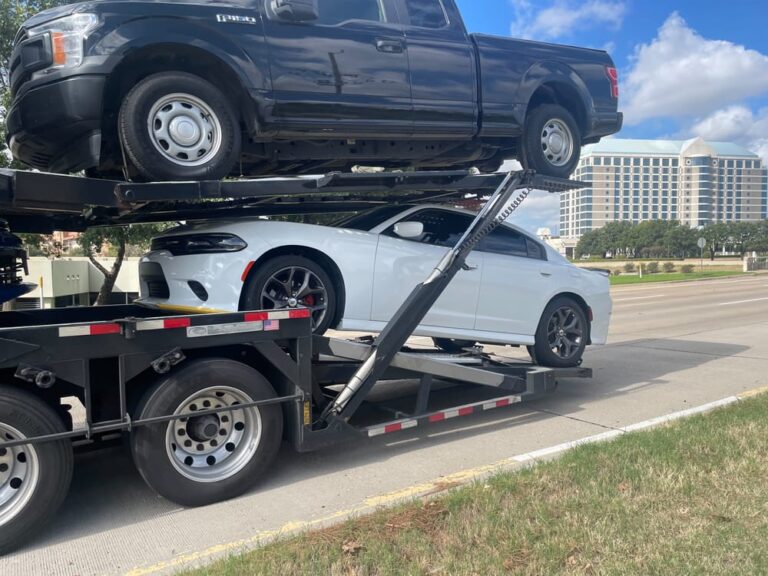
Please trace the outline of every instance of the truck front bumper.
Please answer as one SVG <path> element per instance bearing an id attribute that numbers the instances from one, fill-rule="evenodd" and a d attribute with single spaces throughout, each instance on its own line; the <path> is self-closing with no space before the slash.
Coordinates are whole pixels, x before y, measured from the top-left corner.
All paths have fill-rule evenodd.
<path id="1" fill-rule="evenodd" d="M 84 75 L 70 77 L 31 88 L 16 97 L 9 110 L 7 122 L 10 149 L 15 158 L 37 169 L 52 172 L 74 172 L 99 165 L 100 157 L 103 95 L 106 78 L 100 75 Z"/>

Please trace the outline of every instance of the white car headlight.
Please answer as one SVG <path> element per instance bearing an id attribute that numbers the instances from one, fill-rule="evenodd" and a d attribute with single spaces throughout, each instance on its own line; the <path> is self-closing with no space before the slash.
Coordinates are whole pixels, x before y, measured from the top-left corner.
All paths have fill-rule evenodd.
<path id="1" fill-rule="evenodd" d="M 30 37 L 48 33 L 51 40 L 52 68 L 71 68 L 79 66 L 82 62 L 84 51 L 84 41 L 88 33 L 98 22 L 98 18 L 95 14 L 79 13 L 51 21 L 37 27 L 29 29 L 27 32 Z"/>

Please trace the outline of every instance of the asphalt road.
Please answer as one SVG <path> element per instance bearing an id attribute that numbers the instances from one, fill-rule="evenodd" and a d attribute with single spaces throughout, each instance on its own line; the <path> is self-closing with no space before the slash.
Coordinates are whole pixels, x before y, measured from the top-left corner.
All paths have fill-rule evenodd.
<path id="1" fill-rule="evenodd" d="M 593 381 L 567 380 L 552 397 L 525 404 L 310 454 L 296 455 L 286 445 L 272 473 L 251 493 L 236 500 L 200 509 L 185 510 L 154 495 L 143 483 L 123 450 L 78 456 L 71 495 L 48 530 L 23 550 L 0 560 L 2 576 L 122 574 L 130 572 L 136 575 L 173 570 L 180 557 L 192 561 L 198 552 L 205 551 L 201 558 L 234 550 L 237 542 L 248 543 L 254 536 L 292 524 L 320 519 L 379 501 L 376 497 L 461 471 L 706 403 L 768 384 L 768 275 L 703 282 L 623 287 L 615 289 L 611 344 L 589 350 L 584 363 L 596 369 Z M 499 349 L 506 356 L 520 355 L 513 349 Z"/>

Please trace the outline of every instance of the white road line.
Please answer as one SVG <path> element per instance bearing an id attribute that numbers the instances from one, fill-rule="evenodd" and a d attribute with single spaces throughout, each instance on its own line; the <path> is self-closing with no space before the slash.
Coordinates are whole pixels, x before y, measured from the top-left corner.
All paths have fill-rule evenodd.
<path id="1" fill-rule="evenodd" d="M 637 297 L 618 299 L 614 300 L 614 303 L 628 302 L 632 301 L 652 299 L 665 297 L 665 294 L 661 294 L 659 295 L 649 296 Z"/>
<path id="2" fill-rule="evenodd" d="M 718 304 L 718 306 L 726 306 L 742 304 L 763 301 L 767 301 L 768 297 L 764 297 L 766 298 L 761 298 L 738 301 L 722 303 Z"/>

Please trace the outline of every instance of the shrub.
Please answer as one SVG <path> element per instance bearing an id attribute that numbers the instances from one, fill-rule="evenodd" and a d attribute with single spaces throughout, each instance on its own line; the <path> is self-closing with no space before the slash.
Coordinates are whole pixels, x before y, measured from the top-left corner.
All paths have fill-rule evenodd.
<path id="1" fill-rule="evenodd" d="M 627 273 L 635 273 L 636 271 L 636 267 L 634 263 L 628 262 L 624 265 L 624 271 Z"/>
<path id="2" fill-rule="evenodd" d="M 619 269 L 615 269 L 612 271 L 612 275 L 615 276 L 620 276 L 622 273 L 623 272 Z"/>
<path id="3" fill-rule="evenodd" d="M 660 267 L 658 262 L 650 262 L 649 264 L 648 262 L 646 269 L 647 273 L 654 274 L 655 274 L 659 272 Z"/>
<path id="4" fill-rule="evenodd" d="M 674 273 L 676 269 L 676 265 L 671 262 L 665 262 L 663 265 L 663 271 L 666 273 Z"/>
<path id="5" fill-rule="evenodd" d="M 694 272 L 695 266 L 690 264 L 686 265 L 681 266 L 681 272 L 684 274 L 691 274 Z"/>

